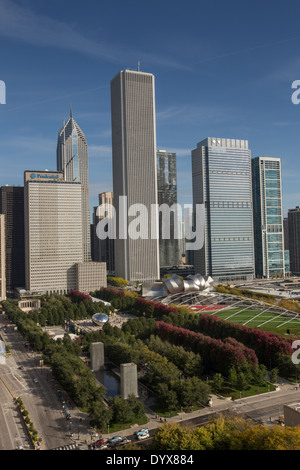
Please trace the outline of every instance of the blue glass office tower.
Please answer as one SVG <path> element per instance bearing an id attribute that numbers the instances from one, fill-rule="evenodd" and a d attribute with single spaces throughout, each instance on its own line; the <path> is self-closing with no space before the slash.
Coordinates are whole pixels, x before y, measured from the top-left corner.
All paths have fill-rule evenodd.
<path id="1" fill-rule="evenodd" d="M 248 148 L 248 141 L 244 140 L 217 138 L 207 138 L 197 144 L 197 148 L 192 151 L 193 203 L 195 209 L 196 204 L 204 204 L 204 246 L 194 252 L 194 262 L 195 272 L 212 276 L 215 281 L 226 282 L 241 280 L 251 280 L 254 276 L 254 258 L 251 171 L 251 154 Z"/>
<path id="2" fill-rule="evenodd" d="M 255 265 L 257 277 L 270 278 L 276 276 L 280 276 L 284 277 L 285 273 L 284 241 L 283 232 L 282 203 L 281 174 L 281 165 L 280 158 L 264 157 L 257 157 L 252 160 L 253 207 L 255 250 Z"/>

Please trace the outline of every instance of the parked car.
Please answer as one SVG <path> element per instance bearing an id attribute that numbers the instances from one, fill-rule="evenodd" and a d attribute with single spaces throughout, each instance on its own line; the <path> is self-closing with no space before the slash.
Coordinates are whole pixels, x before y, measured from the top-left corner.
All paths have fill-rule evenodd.
<path id="1" fill-rule="evenodd" d="M 105 444 L 106 442 L 106 440 L 104 439 L 100 439 L 98 440 L 94 443 L 92 444 L 96 447 L 100 447 L 100 446 Z"/>
<path id="2" fill-rule="evenodd" d="M 139 440 L 145 439 L 150 437 L 148 430 L 147 432 L 138 434 L 137 437 Z"/>
<path id="3" fill-rule="evenodd" d="M 148 428 L 143 428 L 135 432 L 136 435 L 147 433 L 148 433 Z"/>
<path id="4" fill-rule="evenodd" d="M 114 446 L 120 443 L 123 439 L 123 437 L 119 436 L 115 436 L 111 438 L 107 441 L 107 444 L 110 446 Z"/>
<path id="5" fill-rule="evenodd" d="M 103 450 L 108 449 L 108 448 L 107 444 L 103 444 L 101 445 L 99 446 L 101 447 L 97 447 L 97 450 Z"/>
<path id="6" fill-rule="evenodd" d="M 125 445 L 131 442 L 131 440 L 126 438 L 123 438 L 122 441 L 119 442 L 118 445 Z"/>

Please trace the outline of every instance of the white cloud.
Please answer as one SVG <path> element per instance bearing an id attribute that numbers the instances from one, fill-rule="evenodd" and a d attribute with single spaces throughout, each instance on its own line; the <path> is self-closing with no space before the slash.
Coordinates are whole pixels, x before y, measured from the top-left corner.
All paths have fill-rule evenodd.
<path id="1" fill-rule="evenodd" d="M 101 157 L 101 159 L 106 158 L 112 158 L 112 147 L 108 145 L 109 146 L 101 145 L 88 145 L 88 149 L 89 155 L 90 158 Z"/>
<path id="2" fill-rule="evenodd" d="M 32 45 L 45 47 L 47 46 L 74 51 L 113 63 L 131 63 L 133 59 L 136 64 L 136 57 L 148 63 L 160 65 L 167 67 L 186 69 L 187 67 L 179 63 L 174 59 L 170 57 L 164 57 L 160 54 L 146 53 L 136 50 L 131 49 L 122 44 L 113 45 L 104 39 L 101 43 L 90 39 L 74 29 L 74 25 L 53 19 L 45 15 L 36 13 L 28 8 L 17 4 L 12 0 L 2 0 L 0 4 L 0 36 L 16 39 Z"/>

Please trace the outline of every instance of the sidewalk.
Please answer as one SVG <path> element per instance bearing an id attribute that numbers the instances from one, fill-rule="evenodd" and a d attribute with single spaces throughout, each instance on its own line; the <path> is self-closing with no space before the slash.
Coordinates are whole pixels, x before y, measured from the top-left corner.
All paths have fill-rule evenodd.
<path id="1" fill-rule="evenodd" d="M 131 436 L 135 431 L 145 427 L 151 430 L 155 429 L 166 423 L 183 423 L 187 420 L 228 410 L 238 411 L 246 404 L 252 405 L 262 399 L 271 398 L 276 394 L 280 395 L 284 392 L 295 388 L 296 386 L 280 379 L 279 385 L 280 389 L 276 391 L 272 391 L 248 397 L 232 400 L 229 398 L 221 398 L 215 395 L 212 395 L 212 406 L 196 410 L 188 413 L 182 412 L 175 416 L 161 419 L 148 407 L 146 407 L 146 415 L 149 421 L 144 425 L 134 424 L 129 428 L 115 432 L 96 435 L 95 430 L 91 428 L 85 417 L 85 424 L 81 425 L 81 430 L 84 426 L 85 431 L 80 433 L 80 439 L 78 439 L 75 432 L 73 440 L 81 450 L 88 450 L 88 445 L 100 438 L 101 435 L 103 439 L 108 439 L 116 435 L 124 437 Z"/>

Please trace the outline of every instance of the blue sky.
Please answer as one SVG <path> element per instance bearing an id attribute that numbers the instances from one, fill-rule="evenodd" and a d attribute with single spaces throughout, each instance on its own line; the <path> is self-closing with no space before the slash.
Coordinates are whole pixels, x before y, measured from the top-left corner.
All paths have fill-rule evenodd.
<path id="1" fill-rule="evenodd" d="M 300 78 L 300 33 L 299 24 L 300 4 L 296 1 L 250 1 L 192 0 L 112 1 L 0 0 L 0 79 L 6 83 L 6 105 L 0 105 L 0 185 L 23 184 L 23 172 L 27 169 L 56 169 L 56 145 L 58 132 L 72 105 L 74 117 L 86 135 L 89 148 L 90 178 L 90 207 L 97 205 L 97 195 L 112 188 L 110 97 L 110 81 L 121 69 L 136 69 L 140 60 L 141 70 L 155 74 L 157 125 L 157 148 L 177 152 L 178 182 L 178 200 L 183 204 L 192 203 L 191 151 L 199 141 L 209 136 L 247 139 L 253 156 L 267 156 L 280 157 L 282 161 L 284 214 L 290 208 L 300 205 L 300 169 L 299 154 L 300 106 L 291 103 L 292 82 Z"/>

